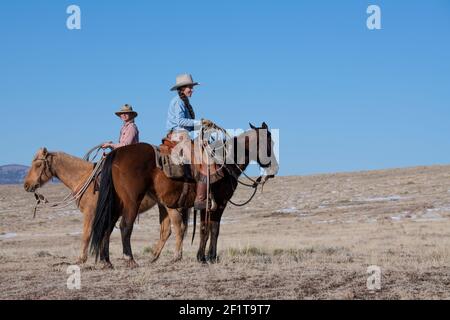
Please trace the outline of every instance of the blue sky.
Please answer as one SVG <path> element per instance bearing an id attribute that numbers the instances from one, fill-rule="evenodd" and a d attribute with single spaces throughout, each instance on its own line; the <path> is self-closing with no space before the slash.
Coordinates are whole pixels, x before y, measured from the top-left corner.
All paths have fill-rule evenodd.
<path id="1" fill-rule="evenodd" d="M 211 119 L 226 128 L 248 128 L 248 121 L 258 125 L 263 121 L 280 130 L 280 175 L 296 175 L 450 163 L 450 0 L 416 1 L 322 1 L 133 1 L 18 1 L 3 2 L 0 14 L 0 102 L 3 118 L 0 128 L 0 165 L 12 163 L 29 164 L 36 150 L 42 146 L 80 156 L 99 142 L 117 139 L 121 123 L 113 113 L 124 103 L 132 104 L 139 113 L 137 121 L 142 141 L 158 144 L 165 131 L 165 120 L 169 102 L 173 95 L 169 90 L 179 73 L 190 72 L 202 85 L 196 88 L 192 102 L 198 117 Z M 380 5 L 382 30 L 367 30 L 367 8 L 371 4 Z M 81 7 L 81 30 L 68 30 L 66 9 L 71 3 Z"/>

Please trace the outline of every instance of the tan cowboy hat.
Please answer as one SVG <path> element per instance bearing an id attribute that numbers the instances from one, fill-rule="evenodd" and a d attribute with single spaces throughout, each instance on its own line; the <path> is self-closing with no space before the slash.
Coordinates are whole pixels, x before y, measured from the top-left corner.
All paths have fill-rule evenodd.
<path id="1" fill-rule="evenodd" d="M 189 85 L 195 86 L 200 84 L 198 82 L 194 82 L 191 75 L 189 74 L 181 74 L 176 77 L 176 84 L 169 90 L 173 91 L 181 87 Z"/>
<path id="2" fill-rule="evenodd" d="M 119 111 L 115 112 L 116 115 L 120 117 L 121 114 L 128 113 L 132 114 L 134 118 L 138 116 L 138 113 L 134 111 L 133 110 L 132 106 L 126 104 L 124 105 L 123 105 Z"/>

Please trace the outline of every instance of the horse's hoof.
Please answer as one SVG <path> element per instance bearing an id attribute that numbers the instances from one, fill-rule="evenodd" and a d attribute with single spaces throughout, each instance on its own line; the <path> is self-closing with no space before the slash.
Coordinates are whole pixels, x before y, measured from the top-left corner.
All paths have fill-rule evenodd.
<path id="1" fill-rule="evenodd" d="M 171 263 L 175 263 L 181 261 L 182 259 L 182 255 L 176 255 L 171 261 Z"/>
<path id="2" fill-rule="evenodd" d="M 213 263 L 217 263 L 219 262 L 219 258 L 216 256 L 214 257 L 208 257 L 208 260 L 209 262 L 215 264 Z"/>
<path id="3" fill-rule="evenodd" d="M 128 268 L 135 269 L 133 268 L 138 268 L 139 266 L 132 258 L 130 261 L 129 259 L 126 263 L 126 265 Z"/>
<path id="4" fill-rule="evenodd" d="M 159 256 L 153 256 L 153 257 L 150 262 L 153 263 L 155 263 L 159 258 Z"/>
<path id="5" fill-rule="evenodd" d="M 100 268 L 103 270 L 109 270 L 114 269 L 114 268 L 111 262 L 102 262 Z"/>
<path id="6" fill-rule="evenodd" d="M 81 265 L 85 263 L 86 263 L 87 259 L 87 255 L 86 257 L 80 257 L 76 260 L 75 264 L 77 265 Z"/>
<path id="7" fill-rule="evenodd" d="M 197 255 L 197 258 L 198 262 L 205 264 L 207 263 L 206 257 L 203 255 Z"/>

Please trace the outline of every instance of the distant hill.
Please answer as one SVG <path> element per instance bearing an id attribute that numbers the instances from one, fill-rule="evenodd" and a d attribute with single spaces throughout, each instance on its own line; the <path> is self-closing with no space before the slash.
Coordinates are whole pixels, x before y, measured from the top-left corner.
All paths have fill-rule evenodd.
<path id="1" fill-rule="evenodd" d="M 27 166 L 12 164 L 13 165 L 8 165 L 0 166 L 0 184 L 22 184 L 25 177 L 28 171 L 29 167 Z"/>

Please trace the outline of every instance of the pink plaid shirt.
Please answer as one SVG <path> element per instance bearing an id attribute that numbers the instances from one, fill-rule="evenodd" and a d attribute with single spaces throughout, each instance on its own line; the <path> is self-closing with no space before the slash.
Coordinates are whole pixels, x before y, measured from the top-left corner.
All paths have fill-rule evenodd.
<path id="1" fill-rule="evenodd" d="M 127 145 L 139 143 L 139 132 L 137 127 L 133 120 L 129 122 L 125 123 L 122 127 L 120 132 L 119 143 L 115 144 L 113 144 L 113 148 L 115 149 Z"/>

